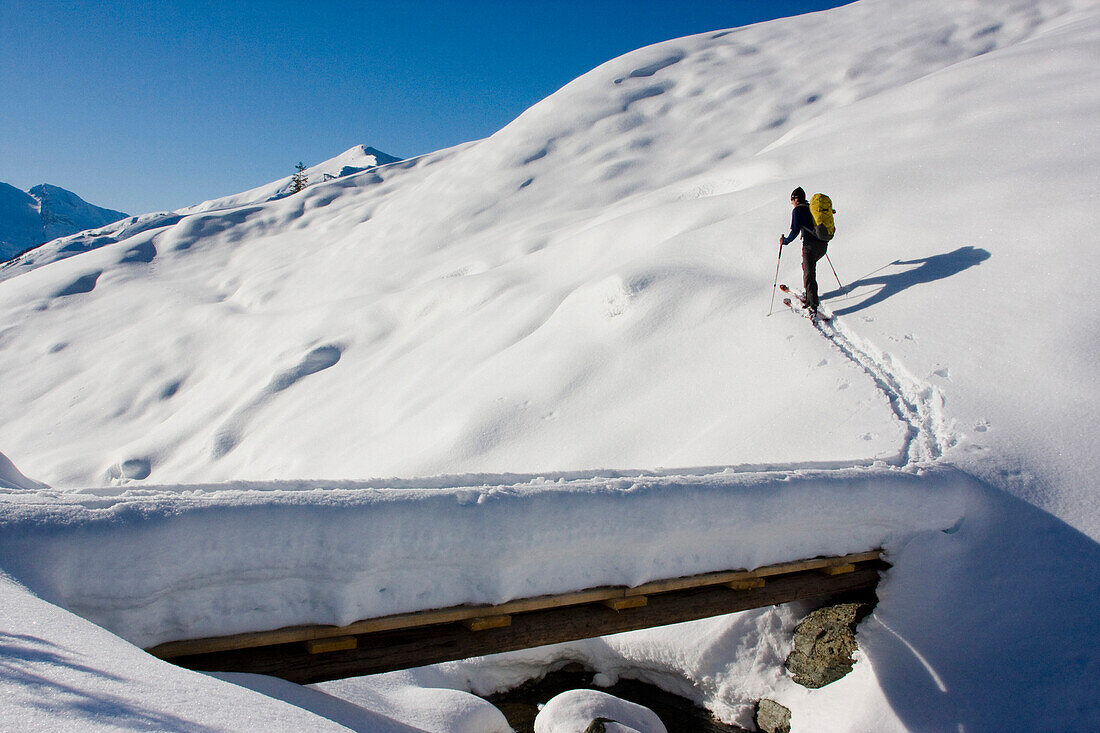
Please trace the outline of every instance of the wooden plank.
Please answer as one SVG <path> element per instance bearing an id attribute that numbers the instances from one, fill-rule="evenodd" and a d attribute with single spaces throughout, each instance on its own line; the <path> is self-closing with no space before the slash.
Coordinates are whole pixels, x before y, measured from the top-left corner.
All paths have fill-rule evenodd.
<path id="1" fill-rule="evenodd" d="M 702 574 L 671 579 L 648 582 L 636 587 L 626 589 L 626 595 L 643 595 L 654 594 L 714 585 L 722 585 L 732 582 L 749 579 L 756 577 L 752 571 L 740 570 Z"/>
<path id="2" fill-rule="evenodd" d="M 465 619 L 461 622 L 468 630 L 477 632 L 482 631 L 510 626 L 512 621 L 512 616 L 508 615 L 497 615 Z"/>
<path id="3" fill-rule="evenodd" d="M 496 615 L 507 615 L 568 605 L 577 605 L 621 597 L 626 593 L 624 587 L 606 587 L 561 594 L 527 598 L 495 605 L 463 606 L 399 614 L 358 621 L 342 627 L 325 625 L 288 627 L 281 629 L 259 632 L 250 632 L 234 635 L 167 642 L 148 649 L 149 653 L 164 659 L 182 656 L 305 641 L 336 636 L 353 635 L 458 622 L 468 619 Z"/>
<path id="4" fill-rule="evenodd" d="M 739 583 L 754 589 L 756 579 L 812 570 L 818 570 L 878 560 L 882 551 L 875 550 L 840 557 L 820 558 L 772 565 L 750 570 L 723 571 L 649 582 L 630 588 L 620 586 L 594 588 L 568 593 L 520 599 L 495 605 L 462 606 L 405 613 L 358 621 L 345 626 L 318 625 L 289 627 L 273 630 L 199 639 L 168 642 L 148 649 L 150 653 L 164 659 L 273 645 L 440 625 L 491 616 L 504 616 L 578 605 L 713 586 L 727 586 L 736 589 Z"/>
<path id="5" fill-rule="evenodd" d="M 866 562 L 881 559 L 881 550 L 864 552 L 835 557 L 825 557 L 771 565 L 751 570 L 724 571 L 650 582 L 634 587 L 626 589 L 626 595 L 643 594 L 653 594 L 711 585 L 725 585 L 736 581 L 797 572 L 841 564 Z"/>
<path id="6" fill-rule="evenodd" d="M 259 632 L 249 632 L 221 637 L 215 637 L 167 642 L 147 649 L 150 654 L 165 659 L 186 655 L 210 653 L 236 649 L 242 649 L 281 644 L 302 642 L 335 636 L 347 635 L 347 631 L 341 627 L 318 625 L 314 626 L 299 626 Z"/>
<path id="7" fill-rule="evenodd" d="M 828 576 L 814 571 L 770 577 L 765 587 L 735 592 L 723 586 L 710 586 L 648 597 L 648 604 L 629 613 L 609 613 L 598 604 L 576 605 L 541 610 L 514 616 L 510 626 L 473 633 L 460 624 L 394 630 L 360 636 L 357 649 L 314 655 L 306 654 L 301 644 L 288 644 L 181 657 L 172 661 L 196 670 L 250 672 L 277 676 L 302 684 L 394 670 L 670 624 L 798 600 L 812 599 L 873 587 L 878 583 L 880 563 L 844 575 Z"/>
<path id="8" fill-rule="evenodd" d="M 839 565 L 831 565 L 820 569 L 821 572 L 827 575 L 838 575 L 853 572 L 855 571 L 855 564 L 841 564 Z"/>
<path id="9" fill-rule="evenodd" d="M 606 600 L 600 603 L 615 612 L 643 607 L 648 604 L 648 597 L 640 595 L 626 597 Z"/>
<path id="10" fill-rule="evenodd" d="M 322 639 L 310 640 L 305 642 L 306 651 L 310 654 L 317 654 L 355 649 L 359 640 L 353 636 L 344 636 L 342 637 L 334 637 Z"/>
<path id="11" fill-rule="evenodd" d="M 753 571 L 756 576 L 766 577 L 774 575 L 783 574 L 813 570 L 836 565 L 850 564 L 873 561 L 881 558 L 881 550 L 876 550 L 837 557 L 827 557 L 817 558 L 790 563 L 784 563 L 758 568 Z"/>
<path id="12" fill-rule="evenodd" d="M 485 616 L 510 615 L 566 605 L 576 605 L 620 597 L 624 594 L 624 588 L 598 588 L 562 594 L 541 596 L 516 600 L 494 605 L 462 606 L 401 614 L 358 621 L 344 628 L 350 633 L 359 634 L 456 622 Z"/>

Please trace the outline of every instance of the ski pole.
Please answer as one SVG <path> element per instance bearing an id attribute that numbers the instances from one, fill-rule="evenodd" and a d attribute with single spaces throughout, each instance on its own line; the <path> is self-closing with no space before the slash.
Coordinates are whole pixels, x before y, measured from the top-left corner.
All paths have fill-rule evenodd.
<path id="1" fill-rule="evenodd" d="M 778 282 L 778 275 L 783 248 L 782 241 L 779 250 L 779 255 L 777 261 L 776 273 L 773 285 L 773 291 L 768 316 L 772 314 L 774 303 L 775 292 Z"/>
<path id="2" fill-rule="evenodd" d="M 826 258 L 829 263 L 831 268 L 838 283 L 839 289 L 843 290 L 843 286 L 836 272 L 835 268 L 832 264 L 826 252 Z"/>

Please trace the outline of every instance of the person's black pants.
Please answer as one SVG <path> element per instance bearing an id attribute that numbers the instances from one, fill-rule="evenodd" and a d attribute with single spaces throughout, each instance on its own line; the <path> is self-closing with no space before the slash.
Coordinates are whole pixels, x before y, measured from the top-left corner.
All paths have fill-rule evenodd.
<path id="1" fill-rule="evenodd" d="M 816 270 L 817 262 L 826 255 L 827 243 L 819 240 L 804 241 L 802 250 L 803 260 L 803 282 L 806 299 L 806 307 L 816 310 L 819 304 L 819 295 L 816 277 Z"/>

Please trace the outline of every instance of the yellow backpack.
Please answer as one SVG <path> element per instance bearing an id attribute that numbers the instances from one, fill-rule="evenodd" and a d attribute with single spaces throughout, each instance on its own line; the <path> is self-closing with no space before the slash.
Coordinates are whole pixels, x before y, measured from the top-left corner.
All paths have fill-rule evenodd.
<path id="1" fill-rule="evenodd" d="M 826 194 L 817 193 L 812 196 L 810 203 L 810 209 L 815 225 L 815 229 L 813 233 L 817 238 L 827 242 L 831 240 L 835 233 L 835 227 L 833 215 L 837 212 L 832 208 L 831 200 Z"/>

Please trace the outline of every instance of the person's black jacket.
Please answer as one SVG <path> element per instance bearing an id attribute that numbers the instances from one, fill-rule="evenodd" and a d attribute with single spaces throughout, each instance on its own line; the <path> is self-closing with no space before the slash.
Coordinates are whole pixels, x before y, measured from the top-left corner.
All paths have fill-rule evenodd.
<path id="1" fill-rule="evenodd" d="M 813 234 L 815 223 L 808 204 L 803 203 L 794 207 L 792 214 L 791 232 L 784 239 L 784 244 L 788 244 L 794 241 L 801 232 L 804 244 L 822 245 L 826 243 Z"/>

